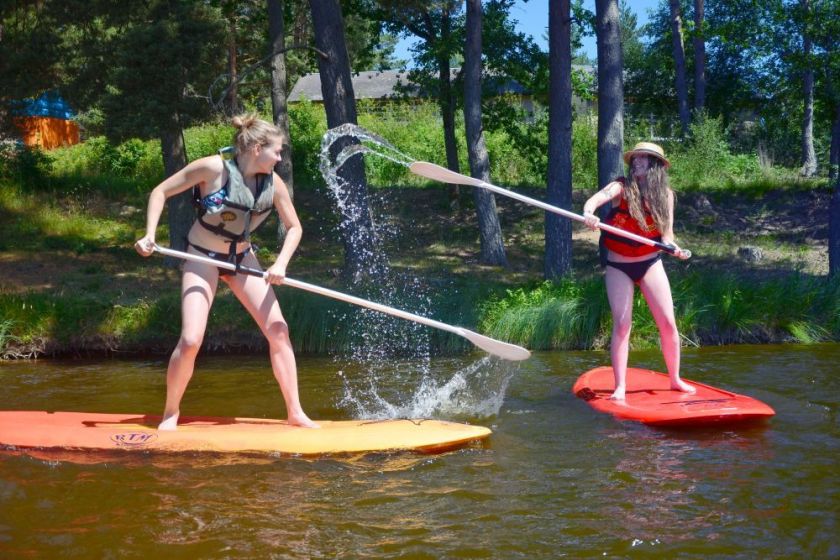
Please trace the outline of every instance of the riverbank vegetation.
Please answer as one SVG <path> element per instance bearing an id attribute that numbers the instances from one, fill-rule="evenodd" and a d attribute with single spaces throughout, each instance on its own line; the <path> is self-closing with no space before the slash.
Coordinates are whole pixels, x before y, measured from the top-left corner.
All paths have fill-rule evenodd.
<path id="1" fill-rule="evenodd" d="M 0 266 L 4 275 L 0 296 L 0 355 L 6 358 L 80 354 L 167 353 L 179 334 L 179 270 L 162 258 L 141 259 L 131 246 L 143 231 L 147 193 L 163 176 L 159 143 L 130 140 L 116 146 L 98 136 L 76 146 L 47 152 L 6 150 L 0 162 Z M 689 141 L 665 143 L 673 164 L 672 181 L 678 193 L 677 235 L 695 254 L 689 262 L 666 259 L 685 345 L 780 341 L 809 342 L 840 339 L 840 287 L 827 281 L 827 210 L 830 191 L 827 179 L 800 179 L 795 171 L 761 165 L 755 155 L 730 153 L 734 133 L 714 118 L 696 119 Z M 597 235 L 575 225 L 573 274 L 557 283 L 542 281 L 544 213 L 508 199 L 497 199 L 510 265 L 508 269 L 478 265 L 478 236 L 469 188 L 462 187 L 461 210 L 451 210 L 445 185 L 428 183 L 394 162 L 366 156 L 374 216 L 392 271 L 389 286 L 363 289 L 360 295 L 535 349 L 604 348 L 608 343 L 611 322 L 597 257 Z M 338 273 L 342 258 L 333 203 L 318 172 L 319 142 L 326 128 L 321 108 L 303 102 L 291 109 L 296 205 L 304 226 L 304 239 L 288 271 L 292 277 L 343 290 Z M 277 289 L 299 353 L 339 353 L 359 344 L 358 309 L 288 288 Z M 386 111 L 362 111 L 360 125 L 384 138 L 412 158 L 443 163 L 443 137 L 434 105 L 396 106 Z M 545 168 L 534 163 L 545 150 L 544 126 L 523 127 L 520 134 L 532 136 L 525 145 L 501 129 L 487 132 L 493 182 L 544 199 Z M 261 349 L 265 341 L 231 294 L 222 287 L 213 309 L 204 348 L 218 353 Z M 596 186 L 595 119 L 581 115 L 574 124 L 575 210 Z M 230 127 L 220 124 L 187 129 L 186 144 L 190 159 L 210 154 L 229 142 Z M 632 342 L 635 348 L 658 345 L 658 333 L 639 295 Z M 275 218 L 256 235 L 262 262 L 269 262 L 277 245 Z M 460 338 L 435 332 L 430 340 L 435 352 L 456 352 L 467 348 Z M 400 339 L 384 333 L 367 337 L 367 344 L 378 344 L 377 336 L 399 351 Z M 645 136 L 642 127 L 627 134 L 628 145 Z M 163 243 L 169 237 L 164 218 L 158 236 Z"/>

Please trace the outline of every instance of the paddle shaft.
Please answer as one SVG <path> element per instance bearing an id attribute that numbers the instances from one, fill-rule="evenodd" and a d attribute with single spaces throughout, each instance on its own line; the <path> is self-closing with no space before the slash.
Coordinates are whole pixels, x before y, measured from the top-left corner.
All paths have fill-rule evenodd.
<path id="1" fill-rule="evenodd" d="M 498 194 L 512 198 L 547 211 L 556 214 L 581 222 L 585 222 L 585 218 L 581 215 L 572 212 L 488 183 L 480 180 L 457 173 L 437 165 L 426 162 L 415 162 L 408 168 L 414 173 L 425 177 L 446 182 L 470 185 L 482 188 Z M 605 231 L 656 248 L 672 255 L 687 259 L 691 257 L 691 252 L 687 250 L 681 250 L 672 245 L 659 242 L 607 224 L 599 223 L 598 227 Z"/>
<path id="2" fill-rule="evenodd" d="M 349 303 L 415 322 L 452 333 L 466 338 L 484 350 L 506 359 L 519 360 L 527 358 L 530 354 L 526 349 L 490 338 L 461 327 L 454 326 L 395 308 L 287 277 L 285 277 L 283 284 L 288 286 Z M 155 245 L 154 250 L 164 255 L 191 261 L 198 262 L 221 268 L 262 278 L 266 278 L 266 272 L 261 270 L 214 259 L 201 255 L 197 255 Z"/>

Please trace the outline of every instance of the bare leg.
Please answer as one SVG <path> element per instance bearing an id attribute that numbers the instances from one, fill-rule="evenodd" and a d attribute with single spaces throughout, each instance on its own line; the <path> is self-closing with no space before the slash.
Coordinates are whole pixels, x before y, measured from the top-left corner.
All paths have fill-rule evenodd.
<path id="1" fill-rule="evenodd" d="M 170 358 L 167 374 L 167 393 L 163 419 L 157 429 L 163 430 L 176 430 L 180 403 L 194 370 L 195 361 L 203 340 L 210 308 L 212 304 L 218 281 L 218 270 L 202 263 L 187 262 L 184 266 L 182 281 L 182 301 L 181 305 L 182 325 L 180 339 Z"/>
<path id="2" fill-rule="evenodd" d="M 315 428 L 320 427 L 306 415 L 299 400 L 296 363 L 288 327 L 283 317 L 272 286 L 263 279 L 251 276 L 239 275 L 230 279 L 225 278 L 232 291 L 243 304 L 255 320 L 268 341 L 270 358 L 274 375 L 278 382 L 285 402 L 289 424 L 297 426 Z M 258 263 L 253 255 L 249 254 L 242 263 L 252 267 L 259 267 Z"/>
<path id="3" fill-rule="evenodd" d="M 663 355 L 670 379 L 672 390 L 690 393 L 695 393 L 695 388 L 680 379 L 681 344 L 675 318 L 672 294 L 669 281 L 661 261 L 652 265 L 640 283 L 640 288 L 647 302 L 659 330 Z"/>
<path id="4" fill-rule="evenodd" d="M 626 391 L 626 375 L 629 350 L 629 342 L 632 323 L 632 309 L 635 286 L 631 279 L 624 273 L 607 265 L 605 273 L 605 280 L 608 298 L 612 314 L 613 323 L 610 352 L 615 379 L 615 389 L 611 398 L 617 400 L 624 400 Z"/>

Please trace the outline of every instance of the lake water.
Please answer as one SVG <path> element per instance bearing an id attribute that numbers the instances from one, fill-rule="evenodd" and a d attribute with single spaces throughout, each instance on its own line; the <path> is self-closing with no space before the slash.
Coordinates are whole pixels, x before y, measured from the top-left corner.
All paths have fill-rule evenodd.
<path id="1" fill-rule="evenodd" d="M 312 459 L 131 455 L 28 456 L 11 451 L 0 452 L 0 558 L 596 558 L 838 558 L 840 521 L 840 422 L 838 418 L 840 345 L 715 347 L 685 351 L 683 376 L 753 396 L 771 405 L 778 413 L 766 426 L 681 432 L 653 429 L 598 414 L 569 391 L 581 372 L 608 361 L 604 352 L 542 352 L 516 367 L 476 356 L 434 360 L 417 380 L 405 364 L 395 364 L 393 378 L 326 358 L 299 357 L 301 395 L 312 418 L 339 419 L 385 411 L 427 410 L 437 417 L 487 425 L 494 431 L 486 444 L 434 456 L 405 453 Z M 3 409 L 36 409 L 159 414 L 163 403 L 165 359 L 142 361 L 43 361 L 0 364 Z M 265 357 L 202 357 L 181 409 L 185 415 L 283 417 L 282 403 Z M 630 365 L 662 369 L 659 354 L 633 353 Z M 459 376 L 463 378 L 457 391 L 443 391 Z"/>

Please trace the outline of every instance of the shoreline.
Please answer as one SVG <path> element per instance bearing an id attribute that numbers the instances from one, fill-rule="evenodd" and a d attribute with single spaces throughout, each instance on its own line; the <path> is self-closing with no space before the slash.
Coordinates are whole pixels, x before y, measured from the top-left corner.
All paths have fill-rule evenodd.
<path id="1" fill-rule="evenodd" d="M 679 320 L 706 314 L 703 320 L 679 328 L 690 336 L 690 345 L 710 346 L 733 343 L 780 343 L 840 340 L 840 320 L 831 315 L 836 290 L 827 280 L 827 208 L 832 189 L 789 189 L 750 194 L 730 191 L 678 192 L 677 236 L 696 255 L 688 261 L 666 260 Z M 87 207 L 68 210 L 72 218 L 81 212 L 103 222 L 114 237 L 53 235 L 31 239 L 25 213 L 11 215 L 5 234 L 32 243 L 32 248 L 0 247 L 0 359 L 91 356 L 168 355 L 178 340 L 180 270 L 167 267 L 163 258 L 142 259 L 130 247 L 136 232 L 143 230 L 143 211 L 94 196 Z M 596 325 L 583 335 L 550 334 L 545 341 L 537 335 L 500 331 L 504 311 L 523 323 L 533 314 L 549 315 L 552 304 L 586 293 L 575 309 L 592 323 L 603 324 L 604 289 L 597 261 L 597 236 L 584 227 L 573 227 L 573 279 L 546 289 L 542 280 L 543 211 L 522 204 L 500 200 L 499 213 L 511 267 L 503 269 L 479 265 L 476 218 L 471 209 L 450 213 L 444 188 L 397 188 L 376 191 L 375 217 L 395 232 L 383 244 L 394 278 L 388 304 L 532 349 L 600 349 L 608 344 L 609 331 Z M 329 197 L 316 190 L 297 192 L 295 203 L 304 225 L 304 238 L 289 268 L 294 278 L 352 293 L 338 283 L 342 252 Z M 347 315 L 349 306 L 281 287 L 276 289 L 298 354 L 314 356 L 338 352 L 349 347 L 351 327 L 334 318 Z M 252 320 L 225 288 L 220 286 L 202 353 L 233 354 L 265 351 L 265 342 Z M 471 347 L 453 335 L 431 332 L 431 349 L 434 354 L 455 355 Z M 271 221 L 256 233 L 263 265 L 271 261 L 276 225 Z M 635 348 L 656 346 L 656 337 L 644 332 L 648 324 L 634 322 Z M 417 207 L 428 209 L 425 220 L 416 220 Z M 522 188 L 516 190 L 539 197 L 540 189 Z M 575 191 L 577 207 L 586 193 Z"/>

